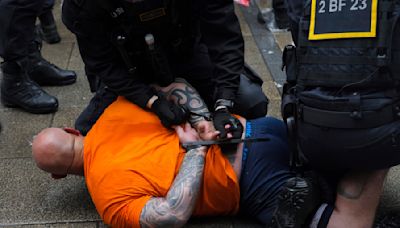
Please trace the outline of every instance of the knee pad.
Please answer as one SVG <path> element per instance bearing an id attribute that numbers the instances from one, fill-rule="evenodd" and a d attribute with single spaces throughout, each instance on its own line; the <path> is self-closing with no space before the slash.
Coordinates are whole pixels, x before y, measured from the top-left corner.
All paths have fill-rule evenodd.
<path id="1" fill-rule="evenodd" d="M 233 112 L 237 114 L 241 115 L 246 118 L 252 119 L 264 116 L 267 114 L 269 100 L 265 94 L 263 93 L 261 85 L 257 83 L 251 81 L 249 78 L 242 74 L 240 78 L 240 84 L 238 92 L 235 100 L 235 104 Z"/>

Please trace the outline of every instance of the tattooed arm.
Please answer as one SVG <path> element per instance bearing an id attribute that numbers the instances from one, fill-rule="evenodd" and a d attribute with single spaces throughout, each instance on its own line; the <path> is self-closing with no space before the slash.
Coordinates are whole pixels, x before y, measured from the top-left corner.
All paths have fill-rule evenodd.
<path id="1" fill-rule="evenodd" d="M 140 218 L 140 223 L 141 227 L 180 227 L 184 225 L 190 217 L 194 209 L 200 190 L 201 183 L 203 178 L 203 170 L 207 148 L 203 146 L 198 148 L 188 150 L 182 163 L 180 170 L 166 196 L 167 197 L 159 197 L 150 199 L 146 204 L 142 210 Z M 176 131 L 181 141 L 190 141 L 198 139 L 198 134 L 193 129 L 189 124 L 186 124 L 184 128 L 177 126 Z M 197 135 L 197 137 L 190 137 L 194 135 Z"/>
<path id="2" fill-rule="evenodd" d="M 206 118 L 210 118 L 211 114 L 207 106 L 198 93 L 187 81 L 181 78 L 177 78 L 175 82 L 166 87 L 153 86 L 157 90 L 165 95 L 169 100 L 173 100 L 174 102 L 183 106 L 191 113 L 190 116 L 189 121 L 194 128 L 199 132 L 201 139 L 206 140 L 213 139 L 212 137 L 215 131 L 213 123 L 211 121 L 207 121 Z"/>

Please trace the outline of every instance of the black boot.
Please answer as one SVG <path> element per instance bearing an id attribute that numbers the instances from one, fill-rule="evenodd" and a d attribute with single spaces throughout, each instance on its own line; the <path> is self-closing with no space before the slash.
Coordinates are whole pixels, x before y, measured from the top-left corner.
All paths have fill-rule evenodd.
<path id="1" fill-rule="evenodd" d="M 298 177 L 292 177 L 287 180 L 280 193 L 278 197 L 278 205 L 276 209 L 273 214 L 271 224 L 267 225 L 267 227 L 274 228 L 297 228 L 308 227 L 309 219 L 313 216 L 316 209 L 321 203 L 321 197 L 319 188 L 316 182 L 306 178 Z"/>
<path id="2" fill-rule="evenodd" d="M 56 112 L 58 108 L 58 99 L 48 94 L 27 76 L 26 71 L 21 65 L 14 62 L 6 62 L 1 65 L 3 75 L 3 79 L 1 85 L 1 100 L 4 105 L 8 107 L 18 107 L 26 111 L 31 113 L 40 114 Z"/>
<path id="3" fill-rule="evenodd" d="M 48 9 L 40 15 L 39 14 L 40 25 L 37 26 L 37 28 L 41 38 L 46 42 L 50 44 L 58 43 L 62 40 L 57 30 L 57 26 L 56 26 L 53 14 L 51 9 Z"/>
<path id="4" fill-rule="evenodd" d="M 75 83 L 77 77 L 75 72 L 70 70 L 65 70 L 61 69 L 53 64 L 49 63 L 46 59 L 43 58 L 40 52 L 41 48 L 41 41 L 37 39 L 31 44 L 29 57 L 30 63 L 30 67 L 28 73 L 30 78 L 41 86 L 58 86 L 69 85 Z"/>

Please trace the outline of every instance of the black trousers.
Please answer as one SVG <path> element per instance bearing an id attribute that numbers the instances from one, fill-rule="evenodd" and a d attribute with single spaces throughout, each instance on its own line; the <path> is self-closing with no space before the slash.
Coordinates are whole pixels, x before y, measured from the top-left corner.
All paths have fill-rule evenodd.
<path id="1" fill-rule="evenodd" d="M 30 46 L 36 36 L 34 36 L 35 22 L 37 17 L 41 14 L 42 10 L 48 10 L 52 8 L 54 4 L 54 0 L 0 0 L 0 56 L 6 61 L 12 61 L 24 58 L 30 53 Z"/>

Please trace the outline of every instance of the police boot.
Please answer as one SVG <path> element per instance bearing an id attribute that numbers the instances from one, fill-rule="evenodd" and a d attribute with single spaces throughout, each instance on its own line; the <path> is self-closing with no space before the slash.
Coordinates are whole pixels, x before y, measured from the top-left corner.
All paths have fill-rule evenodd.
<path id="1" fill-rule="evenodd" d="M 313 216 L 315 211 L 318 207 L 320 205 L 321 199 L 319 187 L 318 187 L 316 182 L 305 178 L 299 177 L 293 177 L 288 179 L 282 188 L 278 196 L 278 205 L 275 211 L 274 211 L 271 223 L 266 227 L 277 228 L 298 228 L 307 227 L 310 220 Z"/>
<path id="2" fill-rule="evenodd" d="M 48 94 L 34 82 L 30 80 L 27 74 L 25 69 L 19 64 L 15 62 L 4 62 L 1 67 L 3 74 L 3 79 L 1 85 L 1 100 L 4 105 L 8 107 L 18 107 L 26 111 L 31 113 L 40 114 L 56 112 L 58 108 L 58 100 L 54 97 Z"/>
<path id="3" fill-rule="evenodd" d="M 53 64 L 52 64 L 42 57 L 40 52 L 41 48 L 41 42 L 38 38 L 31 43 L 30 50 L 29 58 L 30 62 L 30 67 L 28 71 L 28 74 L 31 79 L 41 86 L 58 86 L 69 85 L 75 83 L 77 77 L 75 72 L 70 70 L 65 70 L 61 69 Z"/>

